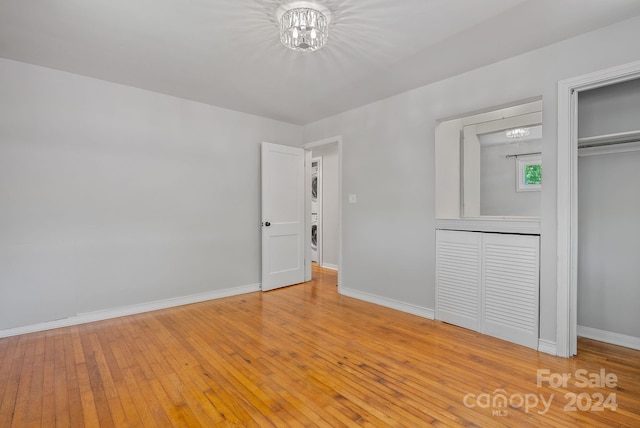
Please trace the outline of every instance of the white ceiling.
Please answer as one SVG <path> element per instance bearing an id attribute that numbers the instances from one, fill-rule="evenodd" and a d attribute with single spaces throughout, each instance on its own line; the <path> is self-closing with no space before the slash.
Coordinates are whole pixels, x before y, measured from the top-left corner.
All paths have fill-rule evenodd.
<path id="1" fill-rule="evenodd" d="M 640 0 L 324 0 L 333 14 L 328 46 L 314 53 L 297 53 L 286 49 L 279 42 L 275 12 L 281 2 L 277 0 L 0 0 L 0 57 L 45 66 L 297 124 L 305 124 L 420 86 L 556 42 L 640 14 Z"/>

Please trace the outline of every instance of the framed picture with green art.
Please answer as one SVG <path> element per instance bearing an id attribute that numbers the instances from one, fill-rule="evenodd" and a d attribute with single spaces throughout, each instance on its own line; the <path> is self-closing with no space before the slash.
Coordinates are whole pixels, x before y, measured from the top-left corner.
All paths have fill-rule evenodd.
<path id="1" fill-rule="evenodd" d="M 542 162 L 541 155 L 537 154 L 535 155 L 521 156 L 517 158 L 517 185 L 516 189 L 518 192 L 529 191 L 540 191 L 542 186 Z"/>

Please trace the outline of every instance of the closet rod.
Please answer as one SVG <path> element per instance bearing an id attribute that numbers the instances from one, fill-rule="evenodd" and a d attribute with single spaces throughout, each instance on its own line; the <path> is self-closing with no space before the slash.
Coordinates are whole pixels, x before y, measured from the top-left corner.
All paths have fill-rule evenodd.
<path id="1" fill-rule="evenodd" d="M 622 144 L 638 142 L 640 141 L 640 131 L 632 131 L 628 132 L 624 132 L 602 135 L 591 137 L 578 138 L 578 148 L 587 148 L 607 146 L 618 144 Z"/>
<path id="2" fill-rule="evenodd" d="M 507 155 L 504 157 L 508 158 L 506 159 L 515 157 L 515 158 L 523 156 L 531 155 L 542 154 L 542 152 L 529 152 L 531 153 L 526 153 Z"/>
<path id="3" fill-rule="evenodd" d="M 639 143 L 640 139 L 632 139 L 628 140 L 614 141 L 609 142 L 591 143 L 592 144 L 586 143 L 580 144 L 578 145 L 578 149 L 594 148 L 599 147 L 610 146 L 624 144 L 635 143 Z"/>

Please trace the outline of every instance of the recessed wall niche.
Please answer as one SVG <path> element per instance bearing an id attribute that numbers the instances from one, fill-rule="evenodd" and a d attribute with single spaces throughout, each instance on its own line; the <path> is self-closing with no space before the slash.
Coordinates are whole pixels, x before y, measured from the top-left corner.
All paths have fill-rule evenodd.
<path id="1" fill-rule="evenodd" d="M 541 194 L 543 187 L 541 158 L 542 144 L 542 99 L 539 97 L 510 105 L 440 121 L 436 128 L 435 148 L 436 170 L 436 219 L 539 219 Z"/>

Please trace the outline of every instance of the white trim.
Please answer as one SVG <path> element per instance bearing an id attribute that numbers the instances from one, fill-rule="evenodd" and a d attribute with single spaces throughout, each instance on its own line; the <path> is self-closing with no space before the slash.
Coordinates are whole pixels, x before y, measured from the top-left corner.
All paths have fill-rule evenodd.
<path id="1" fill-rule="evenodd" d="M 382 306 L 419 316 L 425 318 L 433 320 L 435 319 L 435 314 L 434 310 L 384 297 L 365 292 L 346 288 L 339 289 L 340 294 Z"/>
<path id="2" fill-rule="evenodd" d="M 557 302 L 556 337 L 557 355 L 568 358 L 577 352 L 577 206 L 577 159 L 578 155 L 577 130 L 577 92 L 640 78 L 640 60 L 631 63 L 564 80 L 558 81 L 557 197 L 557 240 L 556 244 L 557 260 Z"/>
<path id="3" fill-rule="evenodd" d="M 539 339 L 538 342 L 538 351 L 553 355 L 556 355 L 556 344 L 555 342 L 543 339 Z"/>
<path id="4" fill-rule="evenodd" d="M 436 229 L 445 230 L 477 231 L 484 232 L 526 234 L 539 235 L 541 231 L 541 224 L 539 218 L 529 217 L 494 217 L 485 216 L 478 218 L 446 219 L 436 219 Z"/>
<path id="5" fill-rule="evenodd" d="M 307 282 L 312 280 L 312 272 L 311 267 L 312 259 L 311 240 L 311 236 L 309 232 L 311 228 L 311 192 L 308 190 L 311 189 L 312 163 L 312 152 L 309 150 L 305 150 L 305 189 L 307 189 L 304 196 L 305 212 L 305 230 L 306 230 L 304 243 L 305 247 L 305 274 L 304 281 Z"/>
<path id="6" fill-rule="evenodd" d="M 172 298 L 149 302 L 117 308 L 81 313 L 71 317 L 57 320 L 39 323 L 26 326 L 0 330 L 0 338 L 48 330 L 115 318 L 125 316 L 143 313 L 163 309 L 190 304 L 260 291 L 260 284 L 252 284 L 248 285 L 202 293 Z"/>
<path id="7" fill-rule="evenodd" d="M 570 284 L 572 280 L 571 272 L 573 265 L 571 261 L 572 252 L 570 248 L 572 223 L 571 218 L 573 205 L 571 201 L 573 180 L 572 144 L 573 134 L 572 125 L 576 122 L 572 117 L 574 113 L 573 105 L 576 101 L 568 84 L 562 81 L 558 82 L 558 126 L 557 161 L 557 240 L 556 244 L 557 260 L 557 292 L 556 337 L 556 352 L 558 356 L 569 357 L 574 354 L 571 353 L 570 310 L 571 305 Z"/>
<path id="8" fill-rule="evenodd" d="M 436 123 L 439 124 L 443 122 L 461 119 L 464 121 L 464 126 L 472 124 L 495 120 L 508 116 L 516 116 L 534 112 L 543 111 L 542 95 L 538 96 L 522 99 L 511 102 L 482 109 L 436 119 Z"/>
<path id="9" fill-rule="evenodd" d="M 578 336 L 586 338 L 626 347 L 631 348 L 636 350 L 640 350 L 640 338 L 602 330 L 584 326 L 577 326 L 577 332 Z"/>
<path id="10" fill-rule="evenodd" d="M 343 211 L 342 190 L 342 164 L 343 166 L 342 157 L 343 153 L 342 148 L 342 136 L 340 135 L 333 137 L 324 139 L 308 143 L 303 145 L 303 148 L 308 151 L 316 147 L 334 143 L 337 143 L 338 147 L 338 181 L 339 185 L 338 192 L 338 199 L 339 197 L 338 206 L 339 211 L 338 218 L 338 265 L 338 291 L 341 292 L 342 282 L 342 241 L 343 230 L 342 225 L 342 215 Z M 310 214 L 307 218 L 309 222 L 308 231 L 310 228 Z M 310 270 L 311 262 L 309 259 L 308 264 Z M 311 247 L 308 244 L 307 247 Z"/>
<path id="11" fill-rule="evenodd" d="M 304 144 L 303 148 L 306 150 L 310 150 L 313 148 L 333 143 L 338 143 L 340 146 L 342 142 L 342 137 L 343 136 L 339 135 L 338 136 L 327 138 Z"/>

